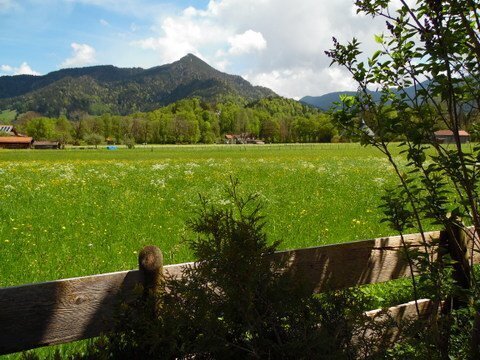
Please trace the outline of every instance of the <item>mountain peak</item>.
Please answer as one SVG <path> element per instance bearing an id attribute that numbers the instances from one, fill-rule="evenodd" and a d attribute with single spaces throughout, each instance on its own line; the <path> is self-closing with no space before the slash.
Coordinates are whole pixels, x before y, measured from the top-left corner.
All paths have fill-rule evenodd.
<path id="1" fill-rule="evenodd" d="M 128 114 L 134 111 L 149 111 L 187 97 L 197 97 L 207 101 L 214 101 L 226 94 L 240 96 L 250 101 L 277 95 L 269 89 L 253 86 L 239 75 L 231 75 L 218 71 L 197 56 L 190 53 L 175 62 L 147 69 L 135 68 L 117 68 L 110 65 L 61 70 L 41 76 L 26 79 L 15 77 L 0 77 L 0 108 L 13 109 L 19 112 L 35 111 L 48 116 L 58 116 L 61 112 L 69 114 L 79 111 L 95 115 L 107 112 L 118 114 Z"/>
<path id="2" fill-rule="evenodd" d="M 199 65 L 206 66 L 210 67 L 210 65 L 203 60 L 197 56 L 191 53 L 188 53 L 188 54 L 184 56 L 174 63 L 185 64 L 194 64 Z"/>
<path id="3" fill-rule="evenodd" d="M 186 54 L 188 55 L 183 56 L 180 60 L 201 60 L 200 58 L 191 53 Z"/>

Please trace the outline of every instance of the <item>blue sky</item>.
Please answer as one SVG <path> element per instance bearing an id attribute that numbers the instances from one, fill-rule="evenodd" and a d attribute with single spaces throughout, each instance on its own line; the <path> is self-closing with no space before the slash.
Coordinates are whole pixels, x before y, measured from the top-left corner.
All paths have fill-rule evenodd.
<path id="1" fill-rule="evenodd" d="M 353 0 L 195 0 L 165 1 L 141 0 L 0 0 L 0 75 L 43 74 L 63 68 L 108 64 L 124 67 L 151 67 L 172 62 L 189 53 L 195 54 L 219 70 L 242 76 L 254 84 L 270 87 L 280 95 L 297 98 L 307 95 L 320 95 L 326 92 L 353 88 L 354 84 L 343 70 L 329 67 L 329 61 L 322 52 L 330 47 L 332 36 L 346 40 L 354 36 L 362 40 L 368 53 L 374 49 L 373 34 L 382 32 L 382 23 L 354 13 Z"/>

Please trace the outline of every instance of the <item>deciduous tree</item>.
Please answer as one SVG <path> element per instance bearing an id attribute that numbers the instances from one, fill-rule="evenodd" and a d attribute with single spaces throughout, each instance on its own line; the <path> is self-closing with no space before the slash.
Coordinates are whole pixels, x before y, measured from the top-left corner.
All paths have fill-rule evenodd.
<path id="1" fill-rule="evenodd" d="M 477 297 L 478 291 L 470 260 L 478 247 L 478 240 L 464 224 L 472 224 L 478 235 L 480 224 L 477 162 L 480 157 L 480 147 L 465 147 L 460 138 L 460 131 L 478 115 L 480 104 L 480 6 L 479 0 L 419 0 L 414 3 L 404 0 L 397 2 L 382 0 L 356 0 L 357 11 L 386 20 L 386 32 L 374 37 L 380 48 L 368 58 L 361 53 L 359 41 L 355 39 L 343 45 L 334 38 L 334 48 L 327 52 L 333 62 L 346 68 L 358 84 L 357 96 L 342 98 L 342 103 L 334 112 L 335 119 L 347 130 L 360 136 L 363 143 L 375 146 L 386 155 L 398 176 L 399 187 L 391 190 L 384 196 L 387 219 L 395 230 L 401 232 L 416 230 L 422 233 L 432 221 L 446 229 L 439 256 L 446 252 L 453 260 L 453 277 L 458 291 L 450 292 L 453 307 L 465 305 Z M 430 272 L 432 296 L 444 297 L 444 271 L 438 271 L 439 262 L 430 257 L 426 264 Z M 399 164 L 390 144 L 393 139 L 404 139 L 400 146 L 407 162 L 406 168 Z M 453 145 L 444 144 L 434 136 L 438 125 L 453 132 Z M 447 358 L 452 350 L 448 336 L 442 333 L 437 344 L 443 357 Z M 375 100 L 369 90 L 381 90 L 380 100 Z M 478 341 L 471 348 L 476 359 L 479 354 Z M 448 268 L 448 262 L 444 262 L 444 270 Z"/>

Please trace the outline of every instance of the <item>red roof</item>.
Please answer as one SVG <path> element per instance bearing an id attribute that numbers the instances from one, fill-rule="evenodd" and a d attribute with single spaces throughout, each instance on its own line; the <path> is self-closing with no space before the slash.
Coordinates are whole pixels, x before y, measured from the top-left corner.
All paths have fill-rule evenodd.
<path id="1" fill-rule="evenodd" d="M 437 136 L 453 136 L 453 131 L 449 130 L 440 130 L 433 133 Z M 467 132 L 463 130 L 459 130 L 459 136 L 469 136 L 471 135 Z"/>
<path id="2" fill-rule="evenodd" d="M 32 137 L 20 137 L 12 136 L 10 137 L 0 137 L 0 143 L 10 143 L 8 144 L 15 143 L 20 143 L 24 144 L 27 143 L 31 143 L 33 139 Z"/>

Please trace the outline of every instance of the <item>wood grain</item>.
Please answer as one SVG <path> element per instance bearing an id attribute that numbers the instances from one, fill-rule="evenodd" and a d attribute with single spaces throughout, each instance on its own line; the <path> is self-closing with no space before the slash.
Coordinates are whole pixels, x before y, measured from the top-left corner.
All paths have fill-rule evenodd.
<path id="1" fill-rule="evenodd" d="M 400 236 L 394 236 L 384 238 L 311 248 L 299 249 L 274 254 L 286 263 L 284 271 L 300 272 L 302 276 L 307 282 L 313 292 L 317 293 L 329 290 L 340 289 L 359 285 L 383 282 L 411 275 L 403 249 L 405 249 Z M 417 249 L 423 252 L 423 241 L 420 234 L 410 234 L 404 236 L 405 245 L 410 249 Z M 439 231 L 425 233 L 428 242 L 438 239 L 440 235 Z"/>
<path id="2" fill-rule="evenodd" d="M 119 302 L 135 297 L 134 288 L 141 283 L 141 275 L 138 270 L 134 270 L 33 284 L 0 289 L 0 354 L 8 353 L 47 345 L 64 343 L 96 336 L 107 330 L 115 307 Z M 285 263 L 281 271 L 302 274 L 313 292 L 320 292 L 328 290 L 386 281 L 409 275 L 407 263 L 400 249 L 404 248 L 399 236 L 280 252 L 273 255 L 276 259 Z M 180 276 L 184 268 L 192 263 L 164 266 L 165 276 Z M 408 247 L 422 249 L 422 240 L 418 234 L 404 236 Z M 427 233 L 428 239 L 438 239 L 440 232 Z"/>

